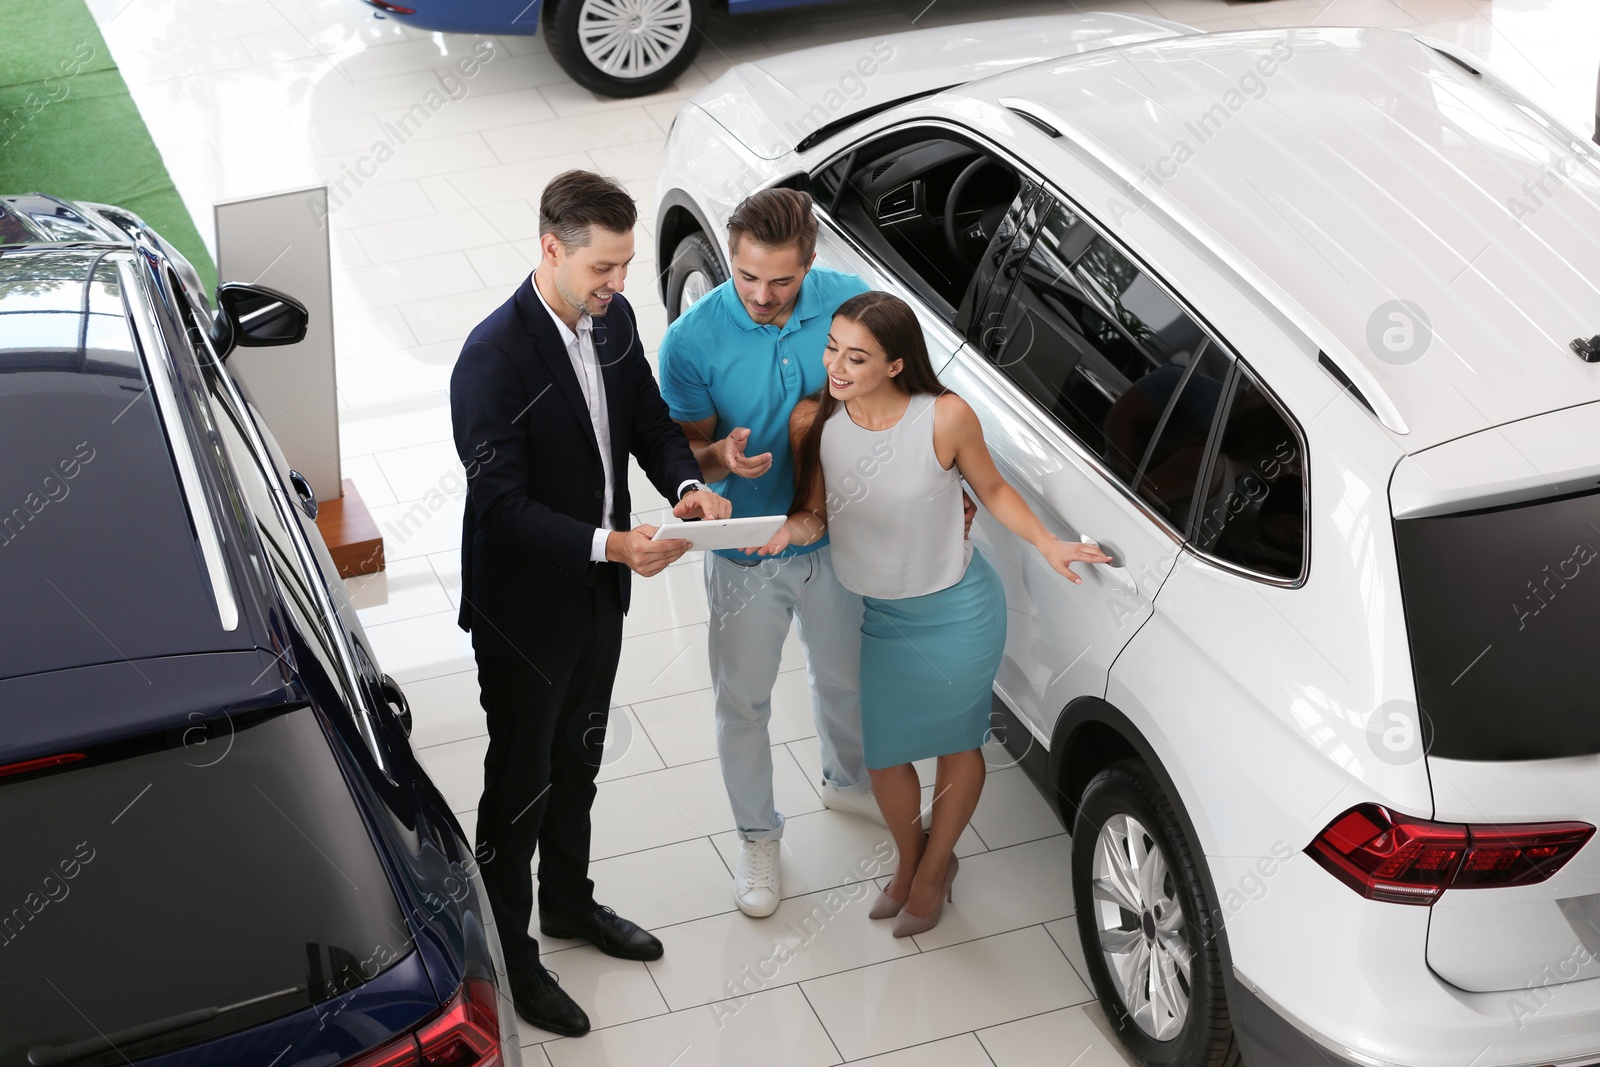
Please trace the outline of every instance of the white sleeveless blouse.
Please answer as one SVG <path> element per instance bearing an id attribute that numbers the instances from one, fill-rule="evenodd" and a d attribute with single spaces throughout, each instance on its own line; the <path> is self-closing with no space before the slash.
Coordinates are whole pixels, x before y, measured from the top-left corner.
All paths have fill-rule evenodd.
<path id="1" fill-rule="evenodd" d="M 820 452 L 825 484 L 827 521 L 834 568 L 842 584 L 855 593 L 880 599 L 903 599 L 935 592 L 957 584 L 963 577 L 973 549 L 965 534 L 959 471 L 941 467 L 933 443 L 935 397 L 926 393 L 912 396 L 906 412 L 893 427 L 880 431 L 865 430 L 853 421 L 841 403 L 823 428 Z"/>

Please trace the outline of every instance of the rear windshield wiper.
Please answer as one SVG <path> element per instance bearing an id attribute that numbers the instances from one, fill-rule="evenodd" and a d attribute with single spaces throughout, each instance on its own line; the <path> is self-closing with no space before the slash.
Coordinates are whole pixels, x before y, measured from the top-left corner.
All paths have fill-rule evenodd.
<path id="1" fill-rule="evenodd" d="M 51 1067 L 83 1059 L 118 1047 L 181 1030 L 246 1007 L 304 991 L 305 986 L 295 986 L 225 1006 L 202 1008 L 64 1045 L 39 1045 L 28 1050 L 27 1061 L 30 1067 Z"/>

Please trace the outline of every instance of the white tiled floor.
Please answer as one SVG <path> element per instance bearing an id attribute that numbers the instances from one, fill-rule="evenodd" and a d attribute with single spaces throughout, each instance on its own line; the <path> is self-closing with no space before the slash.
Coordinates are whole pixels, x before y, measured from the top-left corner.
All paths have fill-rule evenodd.
<path id="1" fill-rule="evenodd" d="M 477 39 L 420 34 L 371 18 L 356 0 L 89 0 L 187 206 L 209 241 L 213 201 L 329 182 L 344 463 L 386 536 L 389 571 L 350 585 L 383 666 L 405 685 L 415 713 L 414 745 L 471 833 L 485 742 L 469 644 L 454 624 L 463 475 L 449 445 L 447 378 L 465 330 L 505 297 L 532 263 L 538 194 L 547 178 L 569 166 L 594 167 L 625 180 L 641 205 L 639 256 L 629 291 L 650 351 L 666 322 L 653 282 L 652 194 L 664 133 L 681 101 L 739 60 L 834 40 L 981 18 L 1098 8 L 1152 13 L 1213 29 L 1304 24 L 1409 26 L 1461 44 L 1585 136 L 1591 131 L 1600 5 L 1593 0 L 1004 0 L 859 0 L 848 5 L 714 19 L 698 62 L 673 90 L 637 101 L 605 101 L 573 86 L 552 63 L 542 38 L 488 38 L 490 59 L 371 177 L 355 182 L 350 169 Z M 777 796 L 790 821 L 782 855 L 787 898 L 775 917 L 753 922 L 734 910 L 728 887 L 735 839 L 716 761 L 705 646 L 707 616 L 697 555 L 634 587 L 606 768 L 595 811 L 594 872 L 600 899 L 660 933 L 668 952 L 658 964 L 623 963 L 570 943 L 549 943 L 547 960 L 596 1022 L 590 1037 L 564 1041 L 525 1027 L 529 1067 L 873 1063 L 877 1067 L 1118 1067 L 1122 1059 L 1089 998 L 1067 884 L 1067 838 L 1024 775 L 1000 755 L 961 851 L 964 869 L 943 924 L 909 942 L 864 919 L 877 826 L 821 809 L 802 651 L 791 641 L 773 701 Z M 662 501 L 634 471 L 630 477 L 641 518 L 658 517 Z M 779 945 L 795 956 L 774 969 Z"/>

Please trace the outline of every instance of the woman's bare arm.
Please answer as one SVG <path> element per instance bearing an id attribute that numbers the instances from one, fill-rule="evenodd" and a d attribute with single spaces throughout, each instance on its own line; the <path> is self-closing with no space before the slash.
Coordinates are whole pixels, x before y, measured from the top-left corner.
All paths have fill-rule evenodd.
<path id="1" fill-rule="evenodd" d="M 816 543 L 826 532 L 825 486 L 819 470 L 818 476 L 799 501 L 786 522 L 769 541 L 758 549 L 745 549 L 747 553 L 768 556 L 780 553 L 792 545 L 807 545 Z M 797 455 L 810 429 L 819 406 L 817 401 L 806 397 L 797 405 L 790 416 L 789 431 L 792 454 Z"/>
<path id="2" fill-rule="evenodd" d="M 1073 562 L 1108 563 L 1112 560 L 1093 546 L 1075 542 L 1063 542 L 1050 533 L 1019 494 L 1000 474 L 987 447 L 980 422 L 970 406 L 957 395 L 946 393 L 936 400 L 935 425 L 935 449 L 942 466 L 953 462 L 986 508 L 1011 532 L 1036 547 L 1056 571 L 1078 584 L 1082 579 L 1069 568 Z"/>

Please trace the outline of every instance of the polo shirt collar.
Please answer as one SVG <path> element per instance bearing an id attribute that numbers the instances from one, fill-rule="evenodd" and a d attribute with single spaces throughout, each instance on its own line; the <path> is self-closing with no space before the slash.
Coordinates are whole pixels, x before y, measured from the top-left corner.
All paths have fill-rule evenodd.
<path id="1" fill-rule="evenodd" d="M 539 301 L 554 322 L 565 346 L 569 348 L 581 335 L 590 331 L 592 327 L 591 318 L 586 311 L 580 313 L 576 332 L 567 326 L 551 307 L 538 287 L 536 279 L 536 270 L 530 274 L 530 282 Z"/>
<path id="2" fill-rule="evenodd" d="M 750 332 L 760 328 L 760 324 L 755 323 L 751 318 L 740 297 L 731 279 L 726 284 L 722 297 L 722 306 L 731 323 L 744 332 Z"/>

